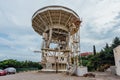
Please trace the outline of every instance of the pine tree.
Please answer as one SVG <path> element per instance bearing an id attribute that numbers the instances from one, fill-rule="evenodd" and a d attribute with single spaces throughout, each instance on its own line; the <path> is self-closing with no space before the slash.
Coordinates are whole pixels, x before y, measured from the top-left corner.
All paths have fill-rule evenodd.
<path id="1" fill-rule="evenodd" d="M 112 44 L 112 48 L 114 48 L 118 46 L 119 44 L 120 46 L 120 38 L 119 37 L 115 37 Z"/>

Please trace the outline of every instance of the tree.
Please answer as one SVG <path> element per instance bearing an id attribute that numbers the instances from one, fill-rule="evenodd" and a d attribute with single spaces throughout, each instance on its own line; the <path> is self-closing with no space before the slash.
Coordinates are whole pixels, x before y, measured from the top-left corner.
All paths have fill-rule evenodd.
<path id="1" fill-rule="evenodd" d="M 120 45 L 120 38 L 119 37 L 115 37 L 112 42 L 112 45 L 109 45 L 107 42 L 104 48 L 103 46 L 103 50 L 102 48 L 100 52 L 96 54 L 95 44 L 94 46 L 93 44 L 93 51 L 94 55 L 90 55 L 86 57 L 82 57 L 83 65 L 88 67 L 88 70 L 91 71 L 97 70 L 102 71 L 103 71 L 112 65 L 115 65 L 114 56 L 113 49 L 119 45 Z"/>
<path id="2" fill-rule="evenodd" d="M 120 46 L 120 38 L 119 37 L 115 37 L 114 39 L 111 47 L 114 48 L 118 46 L 119 44 Z"/>
<path id="3" fill-rule="evenodd" d="M 0 64 L 0 68 L 4 69 L 8 67 L 22 68 L 35 68 L 42 69 L 41 63 L 40 65 L 38 62 L 26 61 L 19 61 L 11 59 L 9 59 L 7 60 L 1 61 Z"/>
<path id="4" fill-rule="evenodd" d="M 99 57 L 101 58 L 101 62 L 100 65 L 102 65 L 98 68 L 102 68 L 99 70 L 103 69 L 104 72 L 104 68 L 105 69 L 111 65 L 115 65 L 114 56 L 113 49 L 119 45 L 120 45 L 120 38 L 119 37 L 115 37 L 113 40 L 112 44 L 110 47 L 106 42 L 106 46 L 100 51 L 100 56 Z"/>
<path id="5" fill-rule="evenodd" d="M 93 54 L 96 55 L 96 48 L 94 44 L 93 47 Z"/>

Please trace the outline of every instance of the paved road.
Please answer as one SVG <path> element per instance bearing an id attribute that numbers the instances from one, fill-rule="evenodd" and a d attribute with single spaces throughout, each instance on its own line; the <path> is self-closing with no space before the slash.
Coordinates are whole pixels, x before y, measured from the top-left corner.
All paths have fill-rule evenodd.
<path id="1" fill-rule="evenodd" d="M 23 72 L 11 75 L 1 76 L 0 75 L 0 80 L 120 80 L 120 77 L 112 75 L 113 74 L 103 73 L 98 72 L 94 73 L 96 74 L 96 77 L 94 78 L 86 77 L 88 78 L 84 77 L 80 77 L 72 76 L 65 75 L 65 73 L 56 73 L 58 74 L 52 73 L 41 73 L 36 71 L 33 71 L 29 72 Z"/>

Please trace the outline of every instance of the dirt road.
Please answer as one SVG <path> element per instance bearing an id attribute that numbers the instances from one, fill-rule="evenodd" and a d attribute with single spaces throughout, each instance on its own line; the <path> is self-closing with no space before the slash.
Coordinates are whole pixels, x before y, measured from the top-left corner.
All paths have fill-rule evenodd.
<path id="1" fill-rule="evenodd" d="M 94 78 L 87 77 L 83 77 L 69 76 L 64 74 L 66 73 L 56 73 L 58 74 L 54 73 L 41 73 L 36 71 L 33 71 L 29 72 L 25 72 L 17 73 L 12 75 L 0 76 L 0 80 L 120 80 L 120 77 L 113 75 L 109 73 L 97 72 L 93 73 L 97 76 Z"/>

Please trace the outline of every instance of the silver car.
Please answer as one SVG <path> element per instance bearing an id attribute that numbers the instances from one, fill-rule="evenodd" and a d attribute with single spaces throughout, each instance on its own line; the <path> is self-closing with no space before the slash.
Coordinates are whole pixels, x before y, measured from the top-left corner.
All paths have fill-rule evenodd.
<path id="1" fill-rule="evenodd" d="M 6 74 L 15 74 L 16 73 L 16 69 L 13 67 L 9 67 L 4 70 L 8 73 Z"/>

